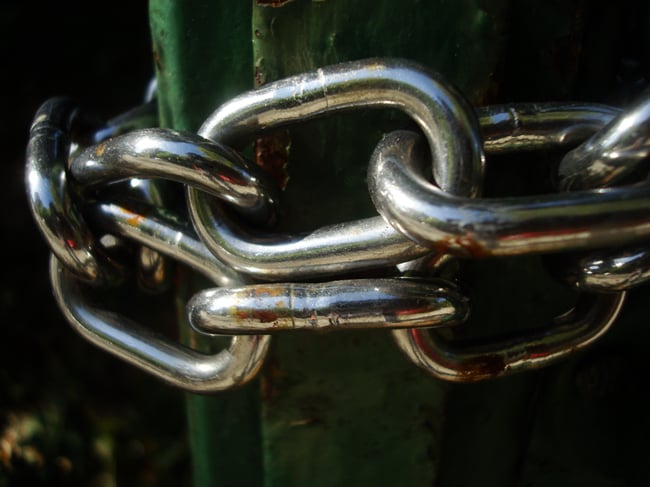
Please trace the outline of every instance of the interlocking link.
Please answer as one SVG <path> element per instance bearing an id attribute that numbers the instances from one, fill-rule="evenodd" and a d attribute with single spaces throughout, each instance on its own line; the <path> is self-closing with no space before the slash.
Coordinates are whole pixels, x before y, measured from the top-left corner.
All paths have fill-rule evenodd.
<path id="1" fill-rule="evenodd" d="M 376 58 L 350 62 L 326 67 L 271 83 L 243 94 L 227 102 L 209 116 L 198 131 L 201 136 L 230 145 L 236 144 L 263 133 L 293 124 L 347 110 L 366 108 L 386 108 L 397 109 L 409 115 L 419 126 L 428 142 L 433 162 L 433 177 L 443 191 L 455 186 L 462 194 L 473 195 L 478 193 L 482 184 L 484 160 L 478 124 L 467 101 L 452 85 L 433 71 L 410 61 L 399 59 Z M 443 134 L 454 134 L 444 138 Z"/>
<path id="2" fill-rule="evenodd" d="M 173 385 L 201 393 L 223 390 L 249 381 L 262 366 L 272 335 L 298 330 L 391 329 L 397 345 L 409 359 L 435 377 L 453 381 L 474 381 L 544 366 L 591 344 L 609 329 L 624 303 L 624 290 L 650 279 L 650 257 L 645 243 L 650 237 L 650 188 L 642 184 L 591 190 L 644 178 L 650 105 L 646 99 L 624 112 L 604 105 L 566 103 L 500 105 L 472 109 L 458 92 L 434 72 L 405 60 L 373 59 L 327 67 L 270 84 L 238 96 L 217 109 L 204 123 L 198 135 L 142 126 L 158 124 L 152 102 L 102 125 L 84 123 L 84 114 L 68 99 L 51 99 L 36 113 L 27 153 L 26 181 L 33 215 L 52 250 L 51 279 L 58 305 L 74 328 L 93 343 Z M 271 234 L 268 229 L 275 221 L 280 191 L 270 177 L 236 151 L 263 133 L 307 120 L 366 107 L 397 108 L 413 118 L 425 137 L 402 131 L 385 136 L 372 154 L 368 172 L 371 197 L 381 216 L 328 226 L 302 235 Z M 583 255 L 552 256 L 562 275 L 580 290 L 607 294 L 580 294 L 577 307 L 548 326 L 504 339 L 485 339 L 475 343 L 450 342 L 439 332 L 422 328 L 456 326 L 466 321 L 471 303 L 457 285 L 431 276 L 452 254 L 473 257 L 542 253 L 632 245 L 626 249 L 606 248 Z M 123 257 L 130 241 L 139 247 L 134 264 L 149 290 L 164 287 L 167 261 L 183 263 L 221 287 L 199 291 L 186 306 L 191 326 L 208 335 L 232 335 L 229 347 L 214 355 L 193 351 L 94 303 L 79 281 L 101 286 L 121 283 L 129 268 Z M 572 149 L 560 164 L 560 186 L 570 193 L 520 198 L 480 198 L 486 155 L 563 148 Z M 185 185 L 190 224 L 182 208 L 170 208 L 163 183 L 148 178 L 168 179 Z M 348 279 L 346 273 L 383 268 L 382 278 Z M 103 234 L 115 236 L 117 245 L 105 247 Z M 337 276 L 338 281 L 312 282 L 325 276 Z"/>
<path id="3" fill-rule="evenodd" d="M 106 310 L 99 309 L 84 299 L 83 291 L 74 277 L 63 268 L 58 260 L 53 258 L 51 264 L 50 275 L 56 301 L 68 321 L 76 331 L 97 346 L 172 385 L 194 392 L 215 392 L 241 385 L 254 377 L 263 364 L 271 339 L 267 336 L 233 336 L 229 347 L 214 355 L 200 353 L 171 341 L 147 328 Z"/>
<path id="4" fill-rule="evenodd" d="M 645 181 L 647 177 L 647 165 L 650 152 L 649 142 L 650 118 L 650 98 L 643 96 L 607 126 L 584 143 L 567 154 L 559 165 L 559 184 L 562 191 L 585 188 L 598 188 L 621 184 L 633 177 L 637 180 Z M 620 250 L 600 251 L 575 259 L 573 265 L 568 265 L 565 271 L 566 278 L 580 289 L 598 292 L 619 291 L 640 285 L 650 280 L 650 248 L 635 246 Z"/>
<path id="5" fill-rule="evenodd" d="M 560 189 L 566 191 L 607 187 L 618 185 L 631 175 L 645 169 L 641 177 L 645 179 L 647 172 L 648 157 L 650 153 L 650 97 L 642 97 L 634 105 L 629 107 L 606 127 L 582 144 L 568 153 L 560 163 L 559 172 Z"/>
<path id="6" fill-rule="evenodd" d="M 619 313 L 624 302 L 624 293 L 592 297 L 591 302 L 586 305 L 582 303 L 565 315 L 556 318 L 550 326 L 513 337 L 497 340 L 483 340 L 479 343 L 462 344 L 448 343 L 442 336 L 416 329 L 393 331 L 396 344 L 411 361 L 435 377 L 454 382 L 473 382 L 539 368 L 555 362 L 588 346 L 604 334 L 611 327 Z"/>
<path id="7" fill-rule="evenodd" d="M 427 181 L 422 168 L 412 164 L 423 159 L 414 154 L 397 163 L 389 151 L 376 151 L 371 158 L 368 174 L 368 182 L 372 199 L 380 214 L 396 228 L 413 239 L 436 250 L 470 257 L 502 256 L 575 250 L 625 244 L 650 238 L 650 187 L 630 187 L 516 198 L 471 199 L 448 194 Z M 393 139 L 396 149 L 403 143 L 399 140 Z"/>
<path id="8" fill-rule="evenodd" d="M 62 98 L 54 98 L 44 103 L 36 113 L 31 129 L 29 143 L 27 148 L 26 181 L 31 212 L 39 229 L 58 260 L 78 278 L 88 283 L 99 286 L 121 282 L 127 269 L 117 262 L 99 242 L 90 230 L 68 187 L 66 168 L 72 141 L 72 133 L 84 127 L 77 104 L 72 99 Z"/>
<path id="9" fill-rule="evenodd" d="M 435 377 L 457 382 L 472 382 L 537 368 L 551 363 L 587 346 L 607 331 L 617 317 L 625 298 L 625 293 L 588 296 L 582 294 L 580 303 L 564 316 L 557 318 L 554 323 L 538 331 L 532 331 L 495 341 L 483 340 L 479 345 L 450 343 L 441 336 L 418 329 L 398 330 L 393 332 L 394 341 L 412 362 Z M 412 132 L 398 131 L 384 136 L 372 157 L 392 159 L 398 165 L 409 167 L 418 167 L 422 165 L 416 158 L 424 159 L 420 136 Z M 434 273 L 447 262 L 440 258 L 431 266 Z"/>
<path id="10" fill-rule="evenodd" d="M 620 113 L 620 109 L 605 105 L 578 103 L 536 103 L 532 104 L 518 103 L 519 104 L 494 105 L 476 108 L 476 113 L 482 130 L 484 149 L 487 154 L 499 154 L 517 152 L 545 150 L 573 146 L 582 142 L 609 123 Z"/>
<path id="11" fill-rule="evenodd" d="M 264 225 L 274 221 L 278 195 L 268 178 L 258 167 L 250 163 L 235 151 L 194 134 L 166 129 L 147 129 L 121 135 L 86 149 L 73 159 L 70 170 L 74 178 L 83 188 L 87 189 L 133 178 L 161 178 L 188 184 L 229 204 L 251 222 Z"/>
<path id="12" fill-rule="evenodd" d="M 477 121 L 463 98 L 433 73 L 413 63 L 400 60 L 371 59 L 328 67 L 269 84 L 234 98 L 210 115 L 198 133 L 209 139 L 228 144 L 236 144 L 270 130 L 347 110 L 368 107 L 396 108 L 411 116 L 424 131 L 434 162 L 433 175 L 441 186 L 458 185 L 468 195 L 478 193 L 483 175 L 483 155 Z M 428 250 L 404 238 L 379 217 L 321 228 L 307 235 L 296 236 L 260 234 L 237 225 L 203 193 L 188 186 L 188 203 L 193 222 L 200 236 L 215 255 L 238 270 L 250 273 L 261 279 L 294 279 L 336 274 L 356 270 L 390 266 L 425 254 Z"/>
<path id="13" fill-rule="evenodd" d="M 189 322 L 198 332 L 219 334 L 271 333 L 292 330 L 370 329 L 378 328 L 387 329 L 400 328 L 453 326 L 462 322 L 468 317 L 469 307 L 467 298 L 448 282 L 425 279 L 396 278 L 392 279 L 360 279 L 311 284 L 307 283 L 270 284 L 262 286 L 249 286 L 237 289 L 215 289 L 199 292 L 188 303 Z"/>

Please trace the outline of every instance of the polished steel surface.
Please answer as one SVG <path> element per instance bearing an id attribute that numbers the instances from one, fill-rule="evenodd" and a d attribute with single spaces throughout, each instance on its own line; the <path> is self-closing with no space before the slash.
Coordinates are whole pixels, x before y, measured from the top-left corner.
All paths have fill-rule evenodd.
<path id="1" fill-rule="evenodd" d="M 228 348 L 214 355 L 204 354 L 175 343 L 149 329 L 118 315 L 91 305 L 86 298 L 77 280 L 63 268 L 56 258 L 52 258 L 50 272 L 55 298 L 66 318 L 77 332 L 97 346 L 172 385 L 194 392 L 216 392 L 244 384 L 256 375 L 263 363 L 270 341 L 268 336 L 233 337 Z"/>
<path id="2" fill-rule="evenodd" d="M 189 322 L 198 332 L 219 334 L 272 333 L 294 330 L 326 330 L 452 326 L 465 320 L 469 311 L 468 300 L 450 283 L 440 280 L 408 279 L 396 278 L 392 279 L 360 279 L 311 284 L 305 283 L 262 284 L 238 288 L 219 288 L 202 291 L 195 295 L 188 304 Z"/>
<path id="3" fill-rule="evenodd" d="M 642 179 L 648 144 L 647 130 L 650 104 L 644 99 L 620 116 L 618 109 L 598 104 L 561 103 L 519 104 L 471 108 L 455 90 L 428 70 L 407 61 L 371 59 L 333 66 L 273 83 L 242 95 L 223 105 L 206 120 L 198 135 L 162 129 L 132 130 L 156 123 L 155 103 L 150 102 L 110 121 L 99 129 L 80 115 L 76 104 L 65 98 L 45 102 L 34 119 L 27 155 L 28 196 L 36 220 L 52 249 L 51 278 L 57 302 L 75 329 L 95 344 L 174 385 L 196 392 L 220 391 L 246 382 L 260 369 L 272 334 L 286 330 L 391 329 L 399 348 L 420 367 L 436 377 L 457 382 L 475 381 L 544 366 L 592 343 L 610 327 L 622 307 L 626 289 L 650 280 L 650 253 L 639 243 L 650 238 L 650 188 L 639 184 L 613 189 L 593 189 Z M 274 220 L 279 190 L 259 168 L 220 143 L 238 146 L 268 131 L 358 107 L 399 108 L 415 120 L 425 137 L 404 131 L 387 134 L 373 153 L 368 173 L 371 196 L 381 216 L 333 225 L 300 235 L 273 235 L 259 229 Z M 448 341 L 444 332 L 423 329 L 463 323 L 469 312 L 468 298 L 448 281 L 429 278 L 458 255 L 474 257 L 556 252 L 636 244 L 626 250 L 607 249 L 582 257 L 567 254 L 564 272 L 580 290 L 602 294 L 580 296 L 576 308 L 544 328 L 498 340 Z M 200 292 L 187 305 L 191 325 L 201 333 L 234 335 L 229 348 L 211 356 L 186 348 L 95 304 L 78 279 L 97 285 L 118 283 L 124 270 L 110 257 L 131 241 L 141 244 L 135 255 L 138 276 L 152 292 L 163 288 L 169 275 L 166 258 L 183 263 L 224 287 Z M 485 155 L 573 147 L 596 131 L 600 131 L 562 160 L 560 185 L 572 193 L 518 198 L 479 199 Z M 307 279 L 391 266 L 410 277 L 372 278 L 320 283 L 257 283 L 253 280 Z M 185 184 L 190 215 L 197 231 L 164 198 L 171 183 L 148 178 L 163 178 Z"/>
<path id="4" fill-rule="evenodd" d="M 650 250 L 646 247 L 633 247 L 622 250 L 611 250 L 595 252 L 581 257 L 565 266 L 561 271 L 562 274 L 569 283 L 575 285 L 578 289 L 590 292 L 614 292 L 626 290 L 647 283 L 650 279 Z"/>
<path id="5" fill-rule="evenodd" d="M 162 212 L 152 208 L 148 208 L 144 211 L 136 209 L 130 209 L 114 203 L 101 203 L 91 207 L 90 212 L 98 227 L 107 232 L 132 240 L 164 254 L 174 260 L 186 265 L 202 274 L 219 286 L 226 287 L 239 286 L 253 282 L 248 276 L 240 274 L 217 259 L 197 237 L 192 226 L 186 220 L 175 217 L 168 212 Z"/>
<path id="6" fill-rule="evenodd" d="M 107 121 L 103 126 L 96 130 L 93 136 L 93 142 L 97 144 L 115 136 L 135 130 L 146 128 L 157 127 L 159 123 L 157 103 L 153 99 L 148 88 L 144 104 L 136 107 Z M 136 276 L 141 288 L 150 293 L 157 293 L 164 292 L 171 284 L 172 264 L 160 254 L 146 247 L 142 246 L 136 249 Z M 164 207 L 170 205 L 169 190 L 169 184 L 165 181 L 149 179 L 131 178 L 128 182 L 114 187 L 133 195 L 155 207 Z M 83 149 L 79 148 L 71 156 L 70 161 L 74 159 Z"/>
<path id="7" fill-rule="evenodd" d="M 416 329 L 392 331 L 398 347 L 416 364 L 430 374 L 441 379 L 454 382 L 473 382 L 546 366 L 571 354 L 591 344 L 604 334 L 613 324 L 624 303 L 625 293 L 618 293 L 589 297 L 592 303 L 580 303 L 574 310 L 556 319 L 553 324 L 540 330 L 505 339 L 490 342 L 483 340 L 477 345 L 459 345 L 448 342 L 439 335 Z"/>
<path id="8" fill-rule="evenodd" d="M 233 150 L 190 133 L 155 128 L 136 131 L 114 137 L 84 150 L 72 161 L 70 172 L 79 185 L 85 189 L 133 178 L 164 178 L 191 185 L 216 197 L 232 206 L 250 221 L 265 224 L 274 219 L 277 193 L 262 171 Z"/>
<path id="9" fill-rule="evenodd" d="M 476 112 L 482 131 L 485 152 L 491 154 L 543 150 L 559 147 L 568 147 L 579 144 L 609 123 L 615 117 L 620 113 L 620 109 L 605 105 L 578 103 L 519 103 L 517 104 L 494 105 L 476 108 Z"/>
<path id="10" fill-rule="evenodd" d="M 95 285 L 113 284 L 120 282 L 126 270 L 111 257 L 91 232 L 68 186 L 66 171 L 73 133 L 80 119 L 78 106 L 74 101 L 64 98 L 55 98 L 47 101 L 37 111 L 31 128 L 29 142 L 26 155 L 26 186 L 31 211 L 39 229 L 56 257 L 78 278 Z"/>
<path id="11" fill-rule="evenodd" d="M 246 140 L 265 131 L 346 110 L 368 107 L 397 108 L 412 116 L 426 135 L 434 161 L 435 178 L 444 187 L 453 185 L 469 195 L 478 193 L 483 171 L 483 156 L 477 122 L 466 102 L 434 74 L 415 64 L 399 60 L 367 60 L 333 66 L 273 83 L 234 98 L 214 112 L 198 131 L 204 137 L 229 144 Z M 188 187 L 188 206 L 197 231 L 213 253 L 239 271 L 250 273 L 261 279 L 291 279 L 300 277 L 328 275 L 355 270 L 390 266 L 425 254 L 427 250 L 403 237 L 378 217 L 326 227 L 304 235 L 262 235 L 238 224 L 205 194 Z"/>
<path id="12" fill-rule="evenodd" d="M 564 157 L 559 167 L 560 185 L 563 190 L 570 191 L 617 185 L 630 175 L 642 169 L 647 173 L 650 150 L 650 96 L 646 95 L 629 107 L 606 127 Z"/>
<path id="13" fill-rule="evenodd" d="M 276 280 L 318 277 L 365 269 L 388 267 L 426 254 L 431 251 L 405 237 L 379 217 L 360 220 L 322 227 L 310 233 L 299 235 L 274 234 L 264 233 L 237 223 L 225 210 L 215 205 L 211 208 L 198 204 L 194 209 L 196 217 L 201 219 L 206 226 L 197 227 L 197 232 L 208 247 L 219 259 L 241 272 L 245 272 L 261 280 Z"/>
<path id="14" fill-rule="evenodd" d="M 453 186 L 466 196 L 474 195 L 479 192 L 482 179 L 484 161 L 478 124 L 468 103 L 447 81 L 441 80 L 438 74 L 418 64 L 403 59 L 381 59 L 377 58 L 344 63 L 326 67 L 271 83 L 236 97 L 223 105 L 208 117 L 199 130 L 199 135 L 230 145 L 240 143 L 267 131 L 346 110 L 370 107 L 399 109 L 409 115 L 420 127 L 428 142 L 433 162 L 433 178 L 443 190 Z"/>
<path id="15" fill-rule="evenodd" d="M 564 157 L 559 168 L 561 190 L 566 190 L 599 188 L 623 183 L 633 175 L 637 181 L 647 179 L 648 168 L 647 163 L 650 150 L 650 98 L 646 97 L 640 99 L 599 132 Z M 650 280 L 650 250 L 636 246 L 622 250 L 604 250 L 581 257 L 567 266 L 564 273 L 567 279 L 581 289 L 596 292 L 613 292 L 633 288 Z"/>
<path id="16" fill-rule="evenodd" d="M 448 252 L 456 255 L 478 257 L 553 252 L 625 244 L 650 238 L 650 187 L 632 187 L 515 198 L 470 199 L 445 193 L 427 181 L 422 167 L 427 158 L 421 137 L 412 132 L 401 131 L 389 134 L 380 142 L 371 158 L 368 174 L 368 182 L 373 202 L 382 216 L 400 231 L 433 250 Z"/>
<path id="17" fill-rule="evenodd" d="M 261 279 L 292 279 L 309 275 L 320 276 L 361 269 L 389 266 L 427 254 L 428 249 L 403 236 L 380 218 L 372 218 L 321 228 L 309 234 L 291 236 L 285 235 L 262 234 L 246 228 L 217 205 L 208 206 L 207 202 L 192 205 L 193 195 L 189 200 L 202 237 L 219 258 L 240 271 L 249 273 Z M 543 104 L 522 104 L 490 106 L 477 109 L 485 142 L 485 152 L 498 153 L 560 147 L 576 143 L 606 124 L 617 114 L 618 110 L 604 105 L 547 103 Z M 215 132 L 216 121 L 209 129 Z M 234 116 L 232 107 L 229 116 Z"/>

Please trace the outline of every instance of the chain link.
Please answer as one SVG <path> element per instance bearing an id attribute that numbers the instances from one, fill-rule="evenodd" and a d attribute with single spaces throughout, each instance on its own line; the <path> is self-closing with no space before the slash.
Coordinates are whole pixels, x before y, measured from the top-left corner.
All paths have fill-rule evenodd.
<path id="1" fill-rule="evenodd" d="M 624 112 L 609 106 L 573 103 L 504 105 L 472 109 L 458 92 L 440 76 L 416 64 L 404 60 L 372 59 L 332 66 L 270 84 L 232 99 L 209 116 L 197 134 L 154 128 L 151 102 L 100 127 L 86 122 L 87 117 L 70 99 L 49 99 L 36 114 L 27 151 L 26 183 L 33 216 L 52 250 L 51 278 L 57 302 L 71 325 L 94 344 L 176 386 L 199 392 L 221 391 L 248 381 L 262 368 L 272 333 L 302 330 L 370 328 L 392 329 L 396 344 L 412 362 L 436 377 L 454 381 L 475 381 L 546 365 L 590 345 L 610 328 L 624 304 L 624 290 L 645 282 L 650 277 L 648 250 L 642 245 L 650 236 L 650 188 L 637 182 L 645 169 L 650 102 L 644 100 Z M 372 200 L 381 216 L 333 225 L 298 236 L 269 233 L 276 219 L 281 191 L 264 172 L 237 152 L 251 139 L 266 132 L 316 118 L 365 107 L 398 108 L 414 119 L 425 138 L 404 130 L 385 135 L 370 159 L 368 183 Z M 428 328 L 458 326 L 467 319 L 470 302 L 460 286 L 436 276 L 451 254 L 472 258 L 499 255 L 534 254 L 599 249 L 574 257 L 551 257 L 563 278 L 582 291 L 575 308 L 543 329 L 501 339 L 486 339 L 477 344 L 461 345 Z M 99 287 L 120 284 L 129 272 L 128 241 L 138 244 L 137 271 L 149 291 L 165 288 L 167 259 L 187 265 L 220 287 L 198 292 L 187 305 L 190 326 L 207 335 L 232 335 L 230 346 L 215 355 L 193 351 L 90 301 L 79 281 Z M 558 166 L 559 194 L 518 198 L 480 198 L 486 154 L 556 149 L 573 148 Z M 190 224 L 183 209 L 167 200 L 161 178 L 185 185 Z M 381 279 L 344 279 L 348 273 L 383 268 Z M 307 282 L 327 276 L 340 277 L 331 282 Z"/>

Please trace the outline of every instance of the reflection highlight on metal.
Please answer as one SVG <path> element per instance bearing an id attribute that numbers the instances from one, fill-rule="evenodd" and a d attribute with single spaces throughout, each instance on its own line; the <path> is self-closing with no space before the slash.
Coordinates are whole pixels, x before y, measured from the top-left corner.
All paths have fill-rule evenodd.
<path id="1" fill-rule="evenodd" d="M 494 378 L 516 372 L 542 367 L 590 344 L 607 331 L 614 321 L 622 306 L 624 294 L 606 296 L 581 296 L 578 307 L 545 329 L 487 342 L 483 340 L 478 344 L 463 344 L 447 340 L 439 333 L 418 329 L 394 330 L 392 334 L 397 345 L 411 361 L 431 375 L 440 379 L 457 382 L 471 382 Z M 501 153 L 527 150 L 550 149 L 575 143 L 602 127 L 616 114 L 616 109 L 595 105 L 575 105 L 535 104 L 484 108 L 478 110 L 485 138 L 486 152 Z M 404 272 L 419 272 L 423 269 L 436 272 L 454 260 L 448 253 L 438 258 L 426 257 L 400 266 Z M 408 144 L 403 148 L 412 158 L 416 153 L 416 140 L 413 134 L 405 133 Z M 421 174 L 421 168 L 414 167 L 408 159 L 409 169 Z M 403 136 L 397 132 L 395 139 Z"/>
<path id="2" fill-rule="evenodd" d="M 639 100 L 600 132 L 566 155 L 559 166 L 560 178 L 560 187 L 564 190 L 598 188 L 610 185 L 621 184 L 635 174 L 637 180 L 647 179 L 647 161 L 650 148 L 650 98 L 646 97 Z M 596 292 L 613 292 L 633 288 L 650 280 L 650 252 L 647 248 L 633 247 L 622 250 L 604 250 L 578 258 L 564 269 L 566 279 L 580 289 Z"/>
<path id="3" fill-rule="evenodd" d="M 244 141 L 265 131 L 354 108 L 373 107 L 397 108 L 412 116 L 425 133 L 435 160 L 434 169 L 435 178 L 443 187 L 455 185 L 468 195 L 479 192 L 483 171 L 483 156 L 478 126 L 471 109 L 460 95 L 437 79 L 436 75 L 416 64 L 399 60 L 367 60 L 333 66 L 276 82 L 234 98 L 214 112 L 201 127 L 199 134 L 207 138 L 228 144 Z M 307 276 L 320 276 L 355 270 L 390 266 L 425 254 L 428 250 L 403 237 L 380 218 L 373 218 L 321 228 L 306 235 L 262 235 L 238 224 L 205 194 L 193 188 L 187 188 L 188 204 L 192 219 L 199 235 L 219 258 L 238 270 L 252 274 L 261 279 L 289 279 Z"/>
<path id="4" fill-rule="evenodd" d="M 577 307 L 568 313 L 556 319 L 552 325 L 536 332 L 487 343 L 482 340 L 480 345 L 462 345 L 448 342 L 439 335 L 430 334 L 418 329 L 394 331 L 393 335 L 398 346 L 413 362 L 430 374 L 441 379 L 454 382 L 472 382 L 538 368 L 548 365 L 588 346 L 599 338 L 611 327 L 619 313 L 624 301 L 625 293 L 590 297 L 591 303 L 579 303 Z"/>
<path id="5" fill-rule="evenodd" d="M 249 273 L 261 279 L 292 279 L 309 275 L 320 276 L 371 268 L 390 266 L 425 255 L 430 249 L 415 243 L 394 229 L 381 218 L 370 218 L 321 228 L 308 234 L 296 235 L 262 234 L 243 225 L 217 205 L 209 206 L 207 199 L 199 204 L 193 204 L 195 194 L 190 196 L 190 205 L 199 231 L 213 252 L 222 260 L 240 271 Z M 485 152 L 498 153 L 554 148 L 577 143 L 606 124 L 618 113 L 617 109 L 602 105 L 582 104 L 521 104 L 490 106 L 477 109 L 485 143 Z M 228 113 L 207 128 L 211 137 L 224 122 L 219 120 L 235 116 L 233 108 L 227 110 L 222 108 L 214 114 L 214 119 L 223 110 Z M 242 137 L 247 133 L 242 129 L 237 134 Z M 479 166 L 472 170 L 483 171 Z"/>
<path id="6" fill-rule="evenodd" d="M 207 227 L 201 227 L 210 234 L 210 238 L 197 227 L 197 232 L 212 252 L 221 260 L 241 272 L 245 272 L 258 278 L 275 280 L 324 276 L 366 269 L 386 267 L 424 255 L 431 250 L 408 239 L 394 229 L 380 217 L 365 219 L 322 227 L 308 234 L 290 235 L 266 234 L 237 223 L 225 210 L 215 205 L 211 208 L 200 205 L 195 207 L 195 216 L 201 219 Z"/>
<path id="7" fill-rule="evenodd" d="M 629 243 L 650 237 L 650 187 L 632 187 L 527 197 L 511 198 L 469 199 L 445 193 L 427 181 L 423 173 L 422 165 L 426 158 L 421 137 L 412 132 L 400 131 L 386 135 L 372 155 L 368 173 L 368 182 L 372 199 L 380 214 L 396 228 L 423 245 L 457 255 L 475 257 L 524 254 L 574 250 Z"/>
<path id="8" fill-rule="evenodd" d="M 622 111 L 608 105 L 576 103 L 519 103 L 517 104 L 494 105 L 476 108 L 476 112 L 482 131 L 485 152 L 490 154 L 542 150 L 579 144 L 609 123 Z"/>
<path id="9" fill-rule="evenodd" d="M 569 191 L 609 186 L 618 184 L 632 174 L 644 168 L 646 174 L 650 152 L 650 96 L 645 96 L 628 108 L 607 126 L 581 145 L 567 154 L 560 163 L 559 172 L 561 189 Z"/>
<path id="10" fill-rule="evenodd" d="M 610 250 L 591 253 L 581 257 L 567 265 L 561 271 L 568 282 L 581 290 L 592 292 L 615 292 L 630 289 L 650 281 L 650 252 L 647 247 L 634 247 L 623 250 L 614 251 Z"/>
<path id="11" fill-rule="evenodd" d="M 228 348 L 214 355 L 204 354 L 175 343 L 123 317 L 90 305 L 83 296 L 83 291 L 77 280 L 52 257 L 50 273 L 55 298 L 66 318 L 77 332 L 97 346 L 172 385 L 194 392 L 216 392 L 244 384 L 256 375 L 264 361 L 270 340 L 269 336 L 251 336 L 233 337 Z"/>
<path id="12" fill-rule="evenodd" d="M 270 333 L 294 330 L 328 330 L 449 326 L 464 322 L 469 312 L 469 301 L 450 283 L 440 280 L 408 279 L 397 278 L 393 279 L 360 279 L 311 284 L 297 283 L 257 285 L 238 288 L 205 290 L 196 294 L 188 304 L 189 323 L 198 331 L 215 334 Z"/>
<path id="13" fill-rule="evenodd" d="M 270 83 L 236 97 L 224 104 L 208 117 L 199 130 L 199 135 L 230 145 L 244 141 L 267 131 L 346 110 L 370 107 L 399 109 L 410 116 L 419 126 L 427 139 L 432 157 L 434 178 L 441 188 L 456 187 L 464 194 L 474 195 L 480 190 L 484 162 L 478 125 L 468 103 L 448 82 L 440 79 L 438 74 L 418 64 L 403 59 L 380 59 L 376 58 L 338 64 Z"/>
<path id="14" fill-rule="evenodd" d="M 31 128 L 26 157 L 26 184 L 30 208 L 39 229 L 56 257 L 78 278 L 96 286 L 119 283 L 126 272 L 107 252 L 91 232 L 69 190 L 66 172 L 72 137 L 72 131 L 80 128 L 81 123 L 78 105 L 68 98 L 55 98 L 47 101 L 37 111 Z"/>
<path id="15" fill-rule="evenodd" d="M 152 208 L 145 210 L 128 209 L 115 203 L 102 203 L 93 206 L 90 211 L 97 226 L 107 232 L 121 236 L 147 246 L 193 269 L 202 274 L 219 286 L 226 287 L 238 286 L 252 282 L 248 276 L 240 274 L 217 259 L 197 237 L 190 223 L 180 219 L 168 213 L 162 213 Z"/>
<path id="16" fill-rule="evenodd" d="M 263 172 L 256 166 L 248 162 L 238 153 L 228 148 L 188 132 L 180 132 L 167 129 L 145 129 L 117 136 L 86 149 L 73 159 L 70 170 L 76 181 L 85 189 L 132 178 L 164 178 L 190 185 L 207 192 L 232 206 L 250 221 L 266 224 L 274 219 L 277 194 Z"/>

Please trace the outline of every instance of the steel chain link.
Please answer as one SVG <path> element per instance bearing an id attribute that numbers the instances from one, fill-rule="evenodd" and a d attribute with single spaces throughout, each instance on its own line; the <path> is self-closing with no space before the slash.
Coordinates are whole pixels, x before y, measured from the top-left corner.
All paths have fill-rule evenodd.
<path id="1" fill-rule="evenodd" d="M 650 236 L 650 190 L 643 182 L 649 143 L 650 99 L 624 111 L 609 106 L 571 103 L 503 105 L 473 109 L 447 81 L 417 64 L 401 60 L 372 59 L 337 65 L 283 80 L 238 96 L 212 113 L 197 134 L 156 128 L 151 103 L 98 127 L 69 99 L 49 99 L 36 113 L 27 150 L 26 179 L 29 201 L 38 226 L 52 250 L 51 278 L 56 300 L 70 324 L 94 344 L 172 384 L 192 391 L 220 391 L 248 381 L 262 368 L 272 334 L 296 329 L 311 330 L 365 328 L 392 329 L 396 343 L 409 359 L 435 377 L 457 381 L 473 381 L 543 366 L 593 343 L 613 324 L 623 304 L 626 289 L 648 281 L 650 260 L 645 242 Z M 413 118 L 424 136 L 405 131 L 386 134 L 369 160 L 368 179 L 370 195 L 381 216 L 329 226 L 299 236 L 268 233 L 276 220 L 281 191 L 261 169 L 237 152 L 251 139 L 263 133 L 310 119 L 366 107 L 397 108 Z M 472 257 L 582 251 L 561 264 L 563 278 L 582 291 L 576 307 L 542 330 L 462 347 L 428 328 L 461 325 L 469 315 L 469 299 L 454 282 L 435 276 L 452 255 Z M 167 259 L 187 265 L 220 286 L 197 293 L 186 306 L 190 323 L 200 333 L 233 335 L 230 346 L 217 354 L 205 354 L 189 349 L 87 300 L 81 282 L 98 287 L 121 284 L 134 265 L 145 288 L 154 291 L 165 288 Z M 559 165 L 559 194 L 518 198 L 480 198 L 486 154 L 556 149 L 572 148 Z M 160 179 L 184 184 L 191 223 L 182 209 L 169 206 Z M 382 279 L 344 279 L 354 270 L 385 269 Z M 125 256 L 131 241 L 138 244 L 136 265 Z M 321 282 L 328 275 L 339 280 Z M 432 171 L 423 169 L 430 159 Z"/>

